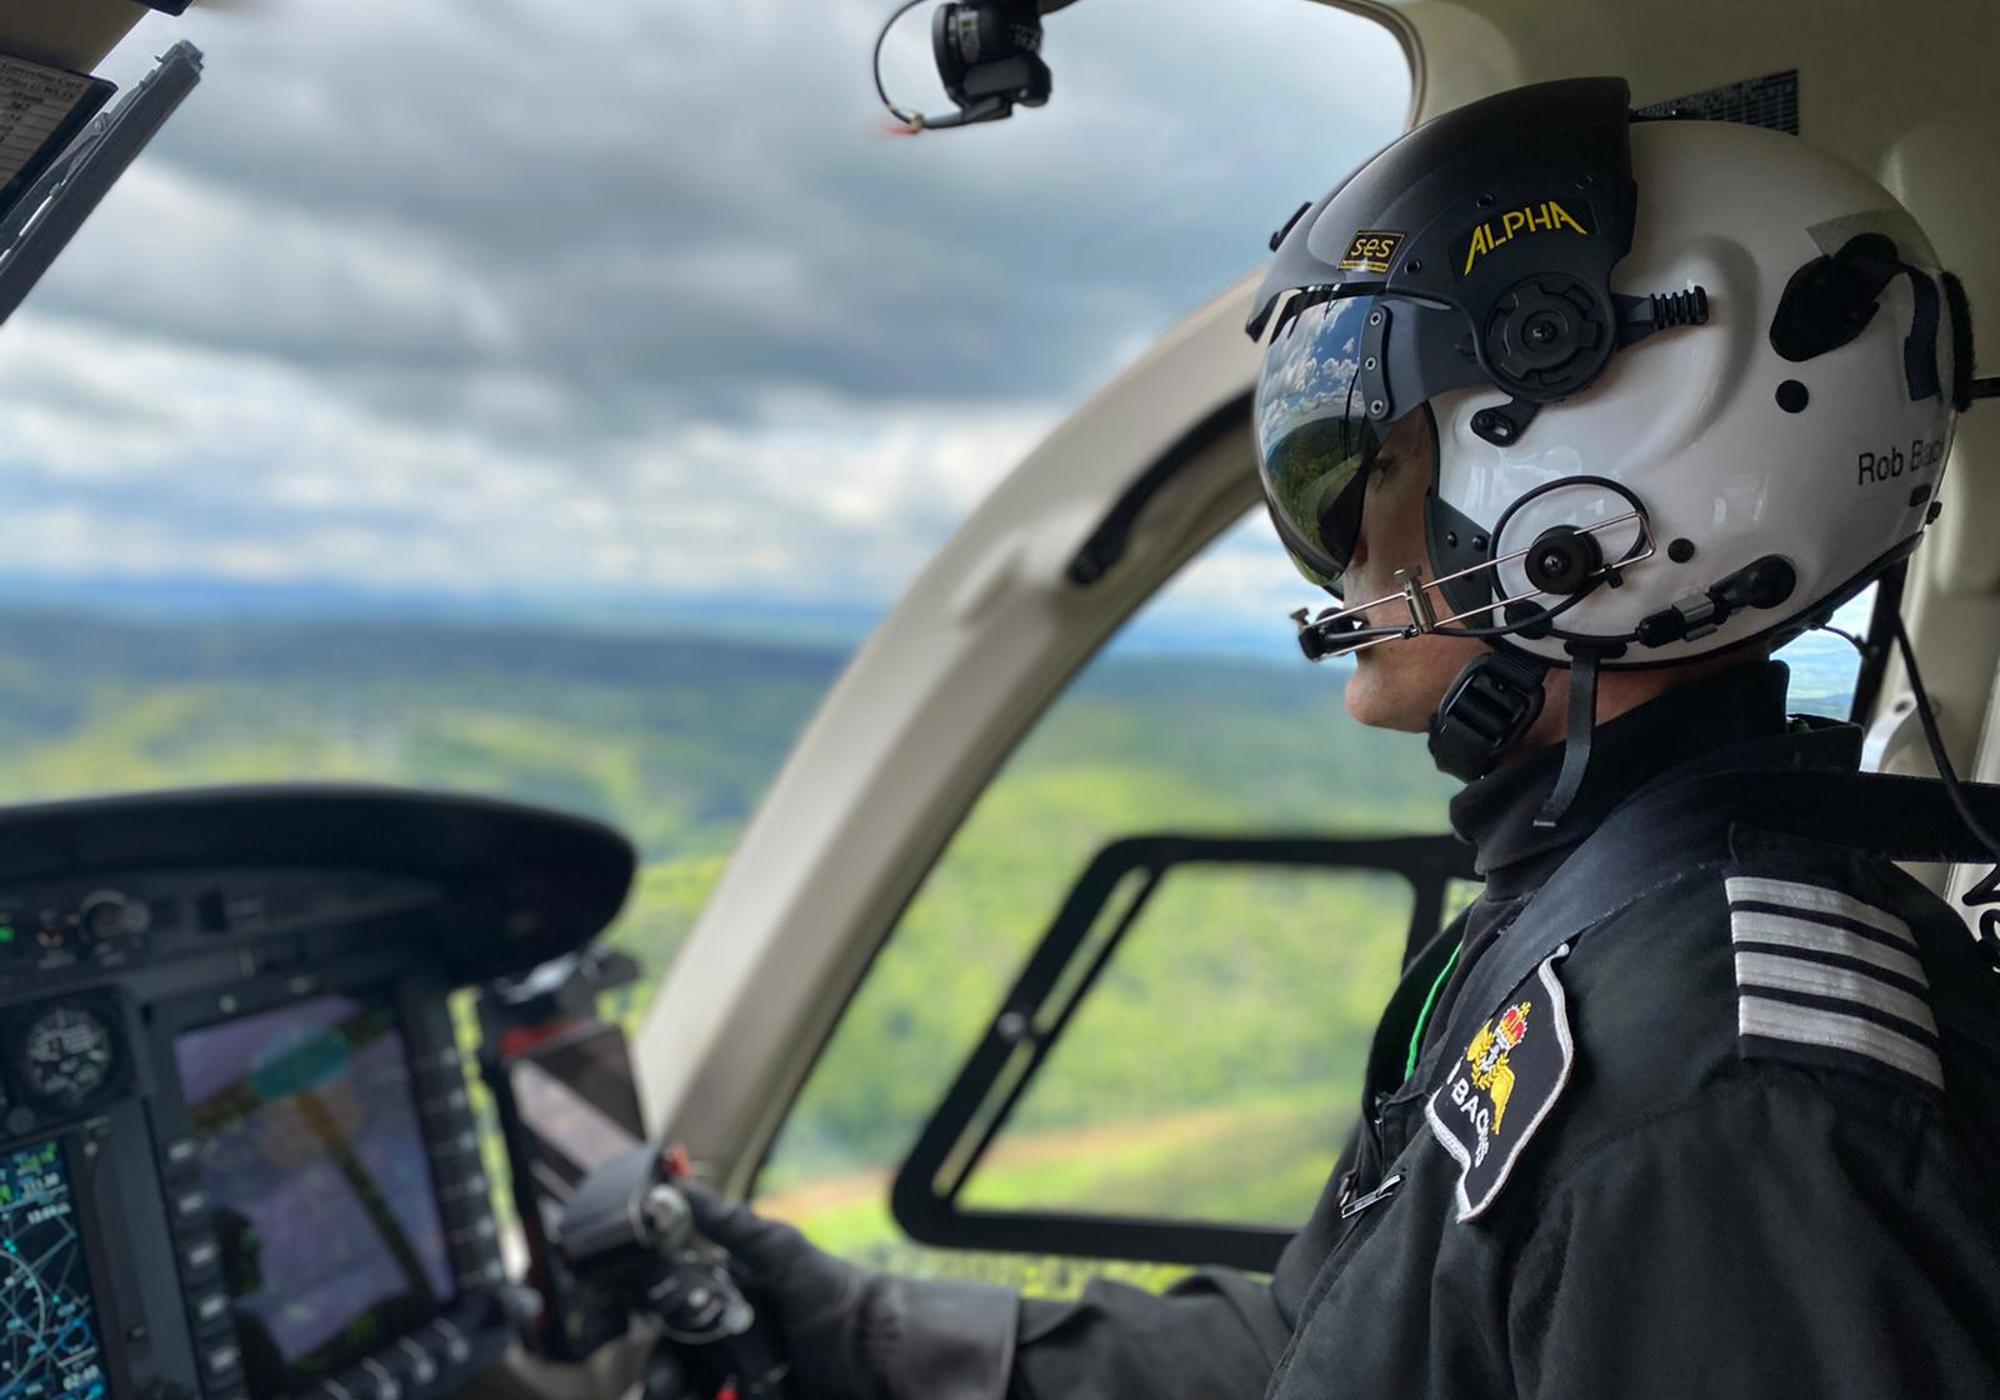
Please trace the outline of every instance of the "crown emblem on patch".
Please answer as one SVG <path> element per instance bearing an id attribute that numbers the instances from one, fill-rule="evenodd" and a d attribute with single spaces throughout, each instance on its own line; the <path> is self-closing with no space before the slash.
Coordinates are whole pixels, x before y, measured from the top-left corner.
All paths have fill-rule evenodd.
<path id="1" fill-rule="evenodd" d="M 1475 1088 L 1486 1092 L 1491 1103 L 1490 1129 L 1479 1145 L 1478 1154 L 1482 1159 L 1492 1139 L 1501 1133 L 1506 1108 L 1512 1096 L 1516 1077 L 1508 1062 L 1509 1053 L 1525 1038 L 1531 1002 L 1523 1001 L 1507 1008 L 1498 1018 L 1488 1021 L 1466 1050 L 1465 1059 L 1470 1066 L 1469 1077 Z"/>

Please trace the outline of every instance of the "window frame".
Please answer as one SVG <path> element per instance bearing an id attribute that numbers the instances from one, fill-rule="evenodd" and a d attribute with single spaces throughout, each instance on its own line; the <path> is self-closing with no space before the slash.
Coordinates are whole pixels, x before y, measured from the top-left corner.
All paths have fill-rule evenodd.
<path id="1" fill-rule="evenodd" d="M 900 1168 L 891 1189 L 891 1214 L 914 1242 L 941 1247 L 1086 1258 L 1224 1266 L 1268 1272 L 1295 1231 L 1279 1227 L 1079 1213 L 976 1210 L 958 1204 L 981 1161 L 1149 900 L 1172 868 L 1195 863 L 1388 872 L 1406 879 L 1414 895 L 1403 963 L 1441 927 L 1451 880 L 1474 878 L 1469 848 L 1448 834 L 1366 838 L 1149 834 L 1119 839 L 1102 848 L 1082 874 Z M 1106 936 L 1093 939 L 1100 915 L 1135 871 L 1145 878 Z M 1080 977 L 1071 974 L 1078 957 L 1090 958 Z"/>

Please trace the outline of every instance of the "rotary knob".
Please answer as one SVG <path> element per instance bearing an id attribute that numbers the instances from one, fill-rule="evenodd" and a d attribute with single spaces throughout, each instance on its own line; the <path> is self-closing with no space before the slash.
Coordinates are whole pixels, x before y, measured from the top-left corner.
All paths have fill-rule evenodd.
<path id="1" fill-rule="evenodd" d="M 118 891 L 104 890 L 87 895 L 80 906 L 78 918 L 79 929 L 85 940 L 101 944 L 115 939 L 126 933 L 138 931 L 133 927 L 145 906 L 134 904 Z"/>

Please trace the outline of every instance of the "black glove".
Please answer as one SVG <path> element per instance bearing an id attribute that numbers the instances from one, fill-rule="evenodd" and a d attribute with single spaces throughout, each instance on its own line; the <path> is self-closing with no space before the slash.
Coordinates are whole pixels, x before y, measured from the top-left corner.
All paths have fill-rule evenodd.
<path id="1" fill-rule="evenodd" d="M 791 1365 L 796 1396 L 811 1400 L 1003 1400 L 1009 1383 L 1019 1308 L 1016 1295 L 1000 1287 L 945 1281 L 920 1281 L 866 1271 L 817 1249 L 793 1226 L 762 1218 L 743 1205 L 725 1202 L 704 1187 L 684 1185 L 699 1233 L 730 1254 L 759 1311 L 778 1328 Z"/>

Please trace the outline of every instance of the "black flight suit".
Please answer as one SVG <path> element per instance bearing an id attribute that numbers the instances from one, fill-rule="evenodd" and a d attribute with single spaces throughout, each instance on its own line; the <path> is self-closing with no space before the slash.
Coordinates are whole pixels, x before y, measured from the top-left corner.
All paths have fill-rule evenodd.
<path id="1" fill-rule="evenodd" d="M 1782 664 L 1752 663 L 1676 690 L 1601 727 L 1587 784 L 1557 833 L 1531 824 L 1561 755 L 1528 756 L 1471 785 L 1453 802 L 1453 826 L 1475 845 L 1487 888 L 1467 914 L 1413 961 L 1377 1032 L 1358 1125 L 1313 1216 L 1267 1283 L 1217 1270 L 1159 1296 L 1100 1282 L 1076 1303 L 1023 1302 L 1009 1393 L 1020 1400 L 1408 1397 L 1785 1397 L 2000 1396 L 2000 980 L 1948 907 L 1885 860 L 1736 826 L 1687 843 L 1689 871 L 1647 889 L 1484 1006 L 1457 1005 L 1485 960 L 1536 946 L 1534 893 L 1631 794 L 1703 769 L 1854 769 L 1860 740 L 1854 727 L 1786 723 Z M 1404 1074 L 1413 1033 L 1424 1049 L 1415 1075 Z"/>

